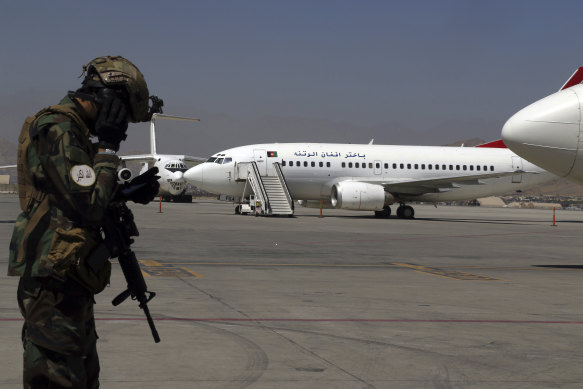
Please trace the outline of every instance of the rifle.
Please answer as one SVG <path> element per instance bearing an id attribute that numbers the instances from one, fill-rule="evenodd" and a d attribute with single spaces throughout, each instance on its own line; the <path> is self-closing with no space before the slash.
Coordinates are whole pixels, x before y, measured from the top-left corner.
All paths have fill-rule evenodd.
<path id="1" fill-rule="evenodd" d="M 155 297 L 155 292 L 148 291 L 145 281 L 135 254 L 131 249 L 131 245 L 134 241 L 132 237 L 139 236 L 139 232 L 135 223 L 133 214 L 124 201 L 114 201 L 110 205 L 104 219 L 103 229 L 105 236 L 105 244 L 111 258 L 117 257 L 127 283 L 127 289 L 112 300 L 112 304 L 115 306 L 119 305 L 129 297 L 139 302 L 139 306 L 144 312 L 151 330 L 153 338 L 156 343 L 160 342 L 160 338 L 156 329 L 148 308 L 147 303 Z"/>

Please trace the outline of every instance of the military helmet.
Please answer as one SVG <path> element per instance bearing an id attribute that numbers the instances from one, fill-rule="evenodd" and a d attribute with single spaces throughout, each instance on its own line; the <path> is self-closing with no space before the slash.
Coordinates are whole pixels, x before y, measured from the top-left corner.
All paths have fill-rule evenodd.
<path id="1" fill-rule="evenodd" d="M 135 123 L 149 120 L 149 93 L 147 85 L 143 75 L 135 65 L 128 60 L 120 56 L 105 56 L 95 58 L 82 68 L 87 74 L 84 84 L 89 87 L 96 86 L 113 88 L 118 87 L 124 88 L 128 95 L 129 104 L 131 112 L 131 122 Z"/>

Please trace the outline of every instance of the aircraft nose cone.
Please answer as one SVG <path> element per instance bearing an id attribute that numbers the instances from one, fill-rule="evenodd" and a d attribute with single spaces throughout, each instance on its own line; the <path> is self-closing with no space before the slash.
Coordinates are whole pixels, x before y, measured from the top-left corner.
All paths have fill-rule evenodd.
<path id="1" fill-rule="evenodd" d="M 564 177 L 569 174 L 573 166 L 577 152 L 581 119 L 580 102 L 576 93 L 568 89 L 556 93 L 534 103 L 521 110 L 509 119 L 505 124 L 502 131 L 502 138 L 504 142 L 513 152 L 535 164 L 551 172 Z"/>
<path id="2" fill-rule="evenodd" d="M 182 181 L 184 177 L 184 173 L 179 171 L 177 171 L 173 173 L 172 176 L 173 181 Z"/>
<path id="3" fill-rule="evenodd" d="M 198 165 L 193 167 L 187 170 L 183 175 L 184 179 L 190 183 L 195 186 L 202 186 L 203 184 L 203 172 L 204 168 L 203 165 L 205 164 L 200 164 Z"/>

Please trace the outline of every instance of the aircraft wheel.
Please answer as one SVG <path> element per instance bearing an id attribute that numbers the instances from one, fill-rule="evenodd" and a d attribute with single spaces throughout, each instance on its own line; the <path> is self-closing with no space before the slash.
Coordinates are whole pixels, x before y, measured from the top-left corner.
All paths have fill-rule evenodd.
<path id="1" fill-rule="evenodd" d="M 403 210 L 404 206 L 399 206 L 397 209 L 397 217 L 399 218 L 403 218 Z"/>
<path id="2" fill-rule="evenodd" d="M 382 211 L 375 211 L 375 217 L 380 218 L 389 218 L 391 214 L 391 208 L 387 206 L 385 206 Z"/>
<path id="3" fill-rule="evenodd" d="M 414 217 L 414 209 L 410 206 L 404 206 L 402 212 L 401 211 L 402 217 L 402 218 L 407 219 L 413 219 Z"/>
<path id="4" fill-rule="evenodd" d="M 237 205 L 235 208 L 235 214 L 241 214 L 241 205 Z"/>

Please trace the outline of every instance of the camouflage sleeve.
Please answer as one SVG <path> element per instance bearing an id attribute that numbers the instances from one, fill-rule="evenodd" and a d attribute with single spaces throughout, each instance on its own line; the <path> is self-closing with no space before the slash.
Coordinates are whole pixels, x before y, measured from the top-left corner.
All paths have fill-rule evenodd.
<path id="1" fill-rule="evenodd" d="M 69 120 L 64 120 L 41 128 L 38 139 L 37 148 L 37 153 L 41 163 L 44 177 L 49 185 L 52 203 L 63 210 L 66 215 L 76 220 L 81 220 L 85 223 L 99 223 L 114 193 L 117 183 L 116 173 L 119 159 L 116 155 L 97 154 L 92 158 L 93 152 L 87 149 L 88 142 L 78 138 L 84 136 L 74 123 Z M 42 127 L 40 120 L 37 127 Z"/>

